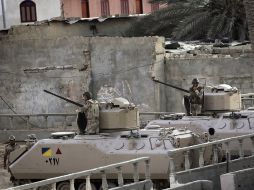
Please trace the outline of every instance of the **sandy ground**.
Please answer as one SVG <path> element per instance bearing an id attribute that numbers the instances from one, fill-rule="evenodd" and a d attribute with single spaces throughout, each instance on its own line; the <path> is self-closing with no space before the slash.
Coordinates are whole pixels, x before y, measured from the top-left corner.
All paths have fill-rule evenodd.
<path id="1" fill-rule="evenodd" d="M 10 177 L 10 176 L 7 170 L 3 169 L 3 163 L 4 149 L 5 145 L 4 144 L 0 144 L 0 189 L 4 189 L 10 187 L 12 187 L 12 183 L 9 181 Z"/>

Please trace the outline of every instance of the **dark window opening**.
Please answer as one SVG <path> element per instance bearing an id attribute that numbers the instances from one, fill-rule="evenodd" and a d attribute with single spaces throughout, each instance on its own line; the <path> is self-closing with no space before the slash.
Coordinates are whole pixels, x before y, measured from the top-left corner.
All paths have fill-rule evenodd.
<path id="1" fill-rule="evenodd" d="M 136 0 L 136 13 L 139 14 L 143 14 L 143 9 L 142 0 Z"/>
<path id="2" fill-rule="evenodd" d="M 159 3 L 152 3 L 151 6 L 151 11 L 153 12 L 159 9 Z"/>
<path id="3" fill-rule="evenodd" d="M 90 17 L 89 6 L 89 1 L 87 0 L 81 0 L 82 15 L 82 18 L 86 18 Z"/>
<path id="4" fill-rule="evenodd" d="M 23 1 L 20 5 L 20 12 L 21 22 L 33 22 L 37 21 L 36 8 L 36 4 L 33 2 L 29 0 L 25 0 L 27 1 Z"/>
<path id="5" fill-rule="evenodd" d="M 109 1 L 107 0 L 101 0 L 101 16 L 106 17 L 106 16 L 110 16 Z"/>
<path id="6" fill-rule="evenodd" d="M 124 15 L 129 15 L 129 1 L 127 0 L 121 0 L 121 14 Z"/>

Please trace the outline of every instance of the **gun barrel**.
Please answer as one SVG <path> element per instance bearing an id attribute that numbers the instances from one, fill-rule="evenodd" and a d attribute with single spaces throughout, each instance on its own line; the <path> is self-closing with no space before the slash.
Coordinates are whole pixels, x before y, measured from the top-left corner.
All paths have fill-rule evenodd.
<path id="1" fill-rule="evenodd" d="M 47 90 L 42 90 L 47 93 L 55 96 L 68 102 L 80 107 L 83 107 L 83 105 L 79 103 L 69 99 L 56 94 Z"/>
<path id="2" fill-rule="evenodd" d="M 166 86 L 170 86 L 171 87 L 179 90 L 184 92 L 189 93 L 189 90 L 184 89 L 173 85 L 162 82 L 158 80 L 154 79 L 154 82 L 160 83 L 166 85 Z"/>

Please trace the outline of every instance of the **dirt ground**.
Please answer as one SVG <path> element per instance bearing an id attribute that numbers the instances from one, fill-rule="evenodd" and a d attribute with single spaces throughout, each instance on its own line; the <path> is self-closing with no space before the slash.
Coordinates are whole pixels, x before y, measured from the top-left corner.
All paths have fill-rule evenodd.
<path id="1" fill-rule="evenodd" d="M 3 169 L 3 163 L 4 149 L 5 145 L 4 144 L 0 144 L 0 189 L 4 189 L 10 187 L 12 187 L 12 183 L 9 181 L 10 177 L 10 176 L 7 170 Z"/>

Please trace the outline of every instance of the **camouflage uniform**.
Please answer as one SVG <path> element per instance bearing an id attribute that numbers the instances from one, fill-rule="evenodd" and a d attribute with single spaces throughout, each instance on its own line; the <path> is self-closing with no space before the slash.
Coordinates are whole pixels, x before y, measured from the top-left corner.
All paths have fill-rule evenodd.
<path id="1" fill-rule="evenodd" d="M 7 144 L 5 147 L 4 160 L 4 168 L 8 168 L 9 169 L 10 162 L 9 159 L 10 153 L 15 150 L 21 147 L 16 143 L 12 145 L 11 144 Z M 7 160 L 7 165 L 6 163 Z"/>
<path id="2" fill-rule="evenodd" d="M 201 113 L 202 103 L 202 99 L 203 93 L 201 89 L 202 88 L 198 86 L 196 90 L 195 91 L 193 87 L 191 87 L 189 91 L 190 91 L 190 95 L 191 111 L 192 115 L 195 116 Z"/>
<path id="3" fill-rule="evenodd" d="M 86 101 L 83 108 L 82 109 L 82 110 L 85 114 L 87 118 L 87 125 L 85 131 L 88 134 L 95 134 L 99 133 L 99 118 L 94 116 L 92 108 L 92 105 L 94 100 L 90 99 Z"/>

